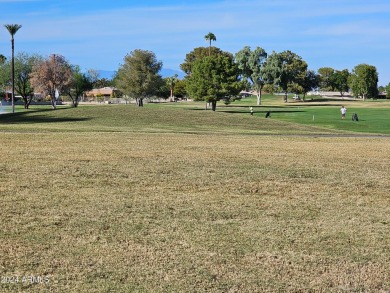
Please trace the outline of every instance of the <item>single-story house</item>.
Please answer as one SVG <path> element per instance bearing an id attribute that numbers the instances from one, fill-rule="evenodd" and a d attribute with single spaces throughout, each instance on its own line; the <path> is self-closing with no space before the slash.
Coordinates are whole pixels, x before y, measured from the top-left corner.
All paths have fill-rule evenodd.
<path id="1" fill-rule="evenodd" d="M 94 89 L 90 91 L 85 92 L 85 96 L 88 97 L 101 97 L 106 99 L 107 98 L 111 98 L 117 96 L 120 92 L 120 91 L 113 87 L 104 87 L 102 88 Z"/>

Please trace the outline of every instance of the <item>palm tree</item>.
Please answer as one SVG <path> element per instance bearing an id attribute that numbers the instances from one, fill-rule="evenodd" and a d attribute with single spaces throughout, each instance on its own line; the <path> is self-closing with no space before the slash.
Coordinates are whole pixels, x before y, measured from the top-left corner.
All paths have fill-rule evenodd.
<path id="1" fill-rule="evenodd" d="M 178 74 L 174 74 L 176 75 L 167 78 L 166 80 L 168 87 L 169 85 L 170 91 L 170 100 L 173 101 L 174 101 L 174 95 L 173 91 L 174 93 L 175 84 L 177 83 L 178 79 Z"/>
<path id="2" fill-rule="evenodd" d="M 12 52 L 11 66 L 12 82 L 12 113 L 14 113 L 14 109 L 15 107 L 14 103 L 15 89 L 14 80 L 15 82 L 14 63 L 14 36 L 18 30 L 22 27 L 22 25 L 16 24 L 7 24 L 3 26 L 7 29 L 11 36 Z"/>
<path id="3" fill-rule="evenodd" d="M 216 37 L 213 33 L 209 32 L 206 36 L 205 34 L 205 37 L 204 37 L 207 42 L 208 40 L 210 44 L 209 47 L 209 56 L 211 56 L 211 43 L 212 41 L 216 41 Z"/>

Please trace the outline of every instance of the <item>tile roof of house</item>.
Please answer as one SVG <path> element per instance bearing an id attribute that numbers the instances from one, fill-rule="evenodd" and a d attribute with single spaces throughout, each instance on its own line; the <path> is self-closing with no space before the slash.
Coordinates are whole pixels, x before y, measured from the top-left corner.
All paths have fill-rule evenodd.
<path id="1" fill-rule="evenodd" d="M 106 96 L 108 96 L 112 94 L 116 89 L 117 88 L 109 87 L 103 87 L 105 88 L 94 89 L 85 93 L 88 96 L 95 96 L 100 94 Z"/>

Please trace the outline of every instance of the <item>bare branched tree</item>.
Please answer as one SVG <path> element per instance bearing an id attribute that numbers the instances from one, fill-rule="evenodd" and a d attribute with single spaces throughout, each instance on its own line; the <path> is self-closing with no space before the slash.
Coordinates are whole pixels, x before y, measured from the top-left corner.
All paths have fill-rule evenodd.
<path id="1" fill-rule="evenodd" d="M 48 59 L 38 63 L 34 68 L 31 74 L 31 83 L 35 89 L 42 92 L 46 95 L 49 95 L 53 109 L 56 109 L 56 105 L 57 99 L 59 94 L 64 91 L 68 87 L 72 80 L 72 71 L 71 66 L 66 59 L 62 55 L 54 54 L 50 55 Z"/>

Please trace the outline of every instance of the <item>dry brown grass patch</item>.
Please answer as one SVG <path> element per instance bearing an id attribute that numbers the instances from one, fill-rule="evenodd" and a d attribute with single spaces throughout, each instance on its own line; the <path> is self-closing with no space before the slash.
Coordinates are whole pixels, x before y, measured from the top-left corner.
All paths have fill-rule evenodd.
<path id="1" fill-rule="evenodd" d="M 201 291 L 224 292 L 379 292 L 390 291 L 389 210 L 389 177 L 390 153 L 383 151 L 389 148 L 389 139 L 288 137 L 123 133 L 45 133 L 35 134 L 1 133 L 3 153 L 0 163 L 1 213 L 0 276 L 48 275 L 49 284 L 1 284 L 2 290 L 11 292 L 49 290 L 56 292 L 132 292 L 190 292 Z"/>

